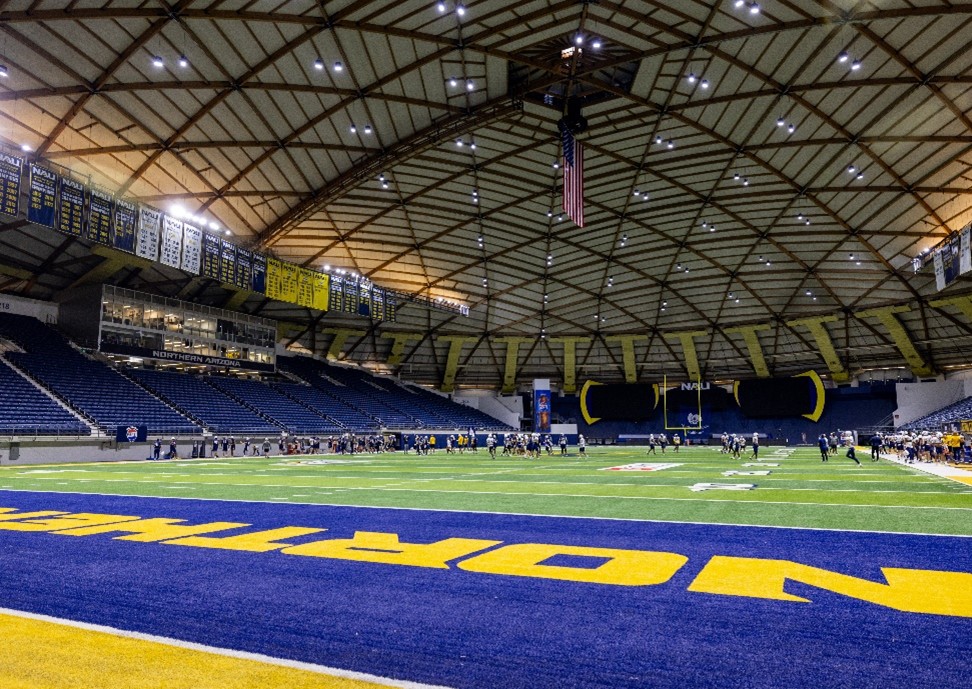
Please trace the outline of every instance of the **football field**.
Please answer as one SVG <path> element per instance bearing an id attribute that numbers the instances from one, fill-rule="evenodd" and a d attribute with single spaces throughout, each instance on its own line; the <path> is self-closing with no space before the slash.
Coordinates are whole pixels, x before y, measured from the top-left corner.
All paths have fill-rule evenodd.
<path id="1" fill-rule="evenodd" d="M 860 466 L 840 453 L 824 464 L 814 448 L 761 448 L 760 459 L 733 459 L 714 448 L 696 447 L 647 456 L 644 448 L 588 447 L 588 456 L 489 457 L 487 453 L 290 456 L 0 468 L 0 546 L 5 581 L 0 588 L 0 630 L 10 642 L 2 653 L 0 686 L 48 689 L 67 687 L 693 687 L 964 687 L 972 620 L 972 472 L 952 480 L 859 453 Z"/>

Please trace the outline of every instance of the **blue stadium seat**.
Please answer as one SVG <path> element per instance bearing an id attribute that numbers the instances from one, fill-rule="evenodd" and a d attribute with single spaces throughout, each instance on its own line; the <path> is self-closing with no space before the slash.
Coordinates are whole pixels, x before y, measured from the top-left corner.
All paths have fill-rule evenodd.
<path id="1" fill-rule="evenodd" d="M 17 343 L 25 352 L 8 352 L 7 357 L 13 364 L 85 417 L 91 419 L 105 432 L 112 434 L 119 425 L 148 425 L 149 433 L 174 434 L 191 434 L 199 432 L 199 428 L 179 413 L 132 382 L 104 363 L 90 359 L 72 347 L 62 335 L 52 328 L 31 317 L 6 314 L 0 314 L 0 336 Z"/>

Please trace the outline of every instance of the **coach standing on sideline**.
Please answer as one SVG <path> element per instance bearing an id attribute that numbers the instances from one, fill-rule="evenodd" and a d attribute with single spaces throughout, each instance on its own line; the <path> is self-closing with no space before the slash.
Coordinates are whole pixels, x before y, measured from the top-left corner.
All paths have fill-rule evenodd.
<path id="1" fill-rule="evenodd" d="M 880 458 L 880 451 L 883 441 L 882 437 L 877 432 L 870 438 L 871 454 L 871 461 L 878 461 Z"/>

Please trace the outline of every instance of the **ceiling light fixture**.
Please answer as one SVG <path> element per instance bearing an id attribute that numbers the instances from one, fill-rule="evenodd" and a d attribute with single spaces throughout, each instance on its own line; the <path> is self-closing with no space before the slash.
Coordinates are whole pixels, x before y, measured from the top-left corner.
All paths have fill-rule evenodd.
<path id="1" fill-rule="evenodd" d="M 475 86 L 475 85 L 474 81 L 470 80 L 468 80 L 466 86 L 467 86 L 467 90 L 470 91 L 474 90 Z"/>
<path id="2" fill-rule="evenodd" d="M 372 128 L 370 124 L 366 124 L 364 128 L 364 134 L 368 135 L 372 134 Z"/>
<path id="3" fill-rule="evenodd" d="M 162 57 L 157 55 L 153 57 L 153 65 L 157 68 L 161 68 L 164 66 L 164 62 Z"/>
<path id="4" fill-rule="evenodd" d="M 782 115 L 777 119 L 776 124 L 779 128 L 785 125 L 785 121 Z"/>
<path id="5" fill-rule="evenodd" d="M 356 134 L 357 132 L 356 126 L 352 123 L 349 128 L 350 133 L 352 134 Z"/>
<path id="6" fill-rule="evenodd" d="M 694 73 L 690 73 L 687 78 L 687 79 L 690 84 L 694 84 L 696 81 L 696 77 Z"/>
<path id="7" fill-rule="evenodd" d="M 702 79 L 700 83 L 700 87 L 703 89 L 708 89 L 709 85 L 709 83 L 707 79 Z"/>
<path id="8" fill-rule="evenodd" d="M 0 65 L 0 77 L 4 78 L 9 76 L 9 74 L 6 66 L 4 65 Z"/>
<path id="9" fill-rule="evenodd" d="M 577 36 L 576 34 L 574 41 L 577 46 L 582 45 L 584 41 L 584 39 L 582 35 L 578 34 Z"/>
<path id="10" fill-rule="evenodd" d="M 333 67 L 334 72 L 339 72 L 343 71 L 343 66 L 342 62 L 338 61 L 335 61 Z"/>
<path id="11" fill-rule="evenodd" d="M 754 2 L 749 5 L 749 12 L 752 16 L 760 13 L 760 7 L 758 3 Z"/>
<path id="12" fill-rule="evenodd" d="M 456 12 L 458 16 L 462 17 L 466 14 L 466 10 L 464 6 L 462 4 L 458 4 L 456 8 Z"/>
<path id="13" fill-rule="evenodd" d="M 602 45 L 600 39 L 596 38 L 592 40 L 592 48 L 596 49 L 600 49 Z"/>
<path id="14" fill-rule="evenodd" d="M 795 125 L 793 124 L 789 124 L 787 128 L 788 132 L 792 134 L 793 133 L 795 132 Z"/>
<path id="15" fill-rule="evenodd" d="M 186 68 L 190 65 L 189 64 L 188 58 L 184 55 L 180 55 L 178 62 L 179 66 L 182 68 Z"/>
<path id="16" fill-rule="evenodd" d="M 447 8 L 444 2 L 439 2 L 437 6 L 438 11 L 441 13 L 445 13 L 447 9 Z"/>
<path id="17" fill-rule="evenodd" d="M 667 143 L 667 148 L 669 149 L 673 149 L 675 144 L 674 144 L 673 140 L 669 139 Z"/>
<path id="18" fill-rule="evenodd" d="M 851 65 L 851 70 L 856 71 L 860 69 L 862 65 L 862 64 L 860 60 L 854 60 L 852 64 Z"/>
<path id="19" fill-rule="evenodd" d="M 324 69 L 324 63 L 322 59 L 321 58 L 317 58 L 314 63 L 314 68 L 319 71 L 320 71 Z"/>
<path id="20" fill-rule="evenodd" d="M 847 62 L 850 56 L 849 55 L 846 51 L 843 51 L 839 53 L 838 58 L 837 57 L 838 62 L 843 63 Z"/>
<path id="21" fill-rule="evenodd" d="M 449 83 L 451 87 L 455 87 L 457 86 L 457 82 L 456 78 L 452 77 L 449 79 Z"/>

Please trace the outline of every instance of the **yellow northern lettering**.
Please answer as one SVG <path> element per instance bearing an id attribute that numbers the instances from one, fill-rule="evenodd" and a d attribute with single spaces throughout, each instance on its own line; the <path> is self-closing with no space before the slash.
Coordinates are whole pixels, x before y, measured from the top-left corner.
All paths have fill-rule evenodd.
<path id="1" fill-rule="evenodd" d="M 874 582 L 786 560 L 768 560 L 722 556 L 714 556 L 687 589 L 697 592 L 809 603 L 808 599 L 785 593 L 785 581 L 790 580 L 900 611 L 966 617 L 972 617 L 972 573 L 890 568 L 881 568 L 887 584 Z"/>
<path id="2" fill-rule="evenodd" d="M 130 521 L 139 519 L 139 517 L 131 516 L 88 513 L 71 514 L 60 512 L 38 512 L 34 513 L 25 513 L 18 517 L 28 521 L 5 521 L 0 524 L 0 530 L 28 532 L 42 532 Z M 47 515 L 64 515 L 47 518 L 33 518 Z M 11 515 L 4 515 L 4 519 Z"/>
<path id="3" fill-rule="evenodd" d="M 483 554 L 457 564 L 461 569 L 475 572 L 626 586 L 644 586 L 666 583 L 689 559 L 679 553 L 538 544 L 514 544 Z M 546 565 L 540 563 L 556 555 L 563 555 L 608 558 L 606 562 L 595 568 Z"/>
<path id="4" fill-rule="evenodd" d="M 24 512 L 20 512 L 12 508 L 1 508 L 0 513 L 0 521 L 8 521 L 34 518 L 46 516 L 63 515 L 69 513 L 62 511 L 46 511 Z"/>
<path id="5" fill-rule="evenodd" d="M 473 553 L 500 543 L 500 541 L 456 538 L 447 539 L 428 544 L 401 543 L 397 534 L 369 532 L 356 532 L 353 539 L 339 539 L 318 541 L 287 548 L 281 552 L 286 554 L 389 564 L 448 569 L 447 561 Z"/>
<path id="6" fill-rule="evenodd" d="M 294 544 L 283 542 L 276 542 L 282 539 L 291 538 L 326 531 L 325 529 L 294 527 L 281 528 L 229 537 L 217 538 L 198 536 L 192 536 L 162 542 L 166 544 L 203 548 L 258 552 L 266 552 L 284 548 Z"/>
<path id="7" fill-rule="evenodd" d="M 117 536 L 114 540 L 121 540 L 141 542 L 155 542 L 249 526 L 247 523 L 215 522 L 193 526 L 184 525 L 185 520 L 158 518 L 152 518 L 120 523 L 70 529 L 57 532 L 58 535 L 79 536 L 85 536 L 109 533 L 126 533 L 131 535 Z"/>

